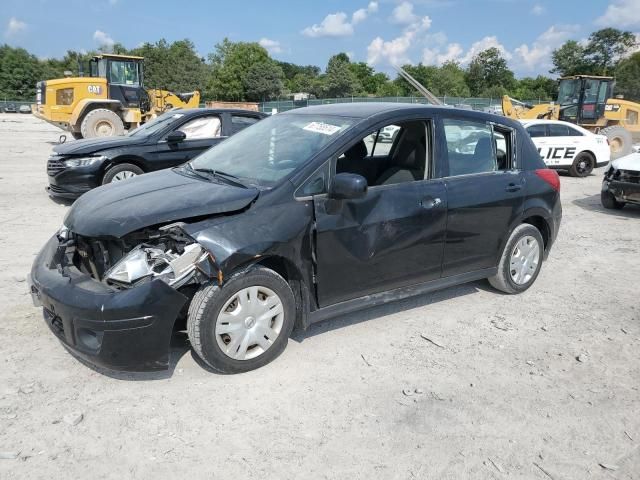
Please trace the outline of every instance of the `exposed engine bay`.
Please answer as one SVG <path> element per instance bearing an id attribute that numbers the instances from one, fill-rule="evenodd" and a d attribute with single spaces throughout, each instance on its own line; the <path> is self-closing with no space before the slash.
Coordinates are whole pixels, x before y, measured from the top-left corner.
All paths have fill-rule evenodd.
<path id="1" fill-rule="evenodd" d="M 72 264 L 82 272 L 97 280 L 119 289 L 131 288 L 144 282 L 159 279 L 176 289 L 188 284 L 203 282 L 220 276 L 212 255 L 200 245 L 182 231 L 178 223 L 154 229 L 146 229 L 132 233 L 121 238 L 88 238 L 75 234 L 64 228 L 58 234 L 58 238 L 65 248 L 66 265 Z M 61 265 L 65 264 L 61 257 Z"/>

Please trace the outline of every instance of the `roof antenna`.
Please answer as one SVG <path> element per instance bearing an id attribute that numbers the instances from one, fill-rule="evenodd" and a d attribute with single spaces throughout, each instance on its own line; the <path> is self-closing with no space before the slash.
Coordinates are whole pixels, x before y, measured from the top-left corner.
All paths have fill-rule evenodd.
<path id="1" fill-rule="evenodd" d="M 442 102 L 425 87 L 401 67 L 392 63 L 393 68 L 397 71 L 399 75 L 403 78 L 428 100 L 432 105 L 442 106 L 445 104 Z"/>

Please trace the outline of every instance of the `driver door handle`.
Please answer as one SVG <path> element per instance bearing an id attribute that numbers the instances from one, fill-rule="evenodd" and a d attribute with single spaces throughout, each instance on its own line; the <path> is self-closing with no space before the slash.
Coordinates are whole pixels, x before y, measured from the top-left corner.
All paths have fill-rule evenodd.
<path id="1" fill-rule="evenodd" d="M 435 198 L 428 197 L 420 201 L 420 205 L 425 209 L 430 209 L 439 207 L 442 203 L 441 199 L 437 197 Z"/>
<path id="2" fill-rule="evenodd" d="M 505 191 L 510 192 L 516 192 L 522 189 L 522 185 L 514 183 L 510 183 L 506 188 Z"/>

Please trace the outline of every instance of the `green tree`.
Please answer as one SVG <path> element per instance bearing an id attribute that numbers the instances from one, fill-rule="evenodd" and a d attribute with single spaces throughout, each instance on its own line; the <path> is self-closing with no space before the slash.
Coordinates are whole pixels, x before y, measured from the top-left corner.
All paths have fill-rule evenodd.
<path id="1" fill-rule="evenodd" d="M 246 77 L 251 67 L 257 64 L 273 62 L 266 50 L 256 42 L 232 42 L 226 37 L 222 42 L 216 45 L 213 53 L 209 55 L 212 72 L 207 86 L 206 95 L 210 98 L 225 100 L 246 100 L 245 92 Z"/>
<path id="2" fill-rule="evenodd" d="M 616 78 L 617 82 L 616 87 L 616 94 L 620 94 L 624 96 L 624 98 L 637 101 L 640 101 L 640 52 L 638 52 L 620 61 L 616 69 Z"/>
<path id="3" fill-rule="evenodd" d="M 536 100 L 549 101 L 557 99 L 558 88 L 558 84 L 556 80 L 540 75 L 534 78 L 528 76 L 519 80 L 518 79 L 516 87 L 512 90 L 511 95 L 516 98 L 522 100 Z"/>
<path id="4" fill-rule="evenodd" d="M 637 46 L 637 42 L 633 33 L 612 28 L 606 28 L 592 33 L 589 38 L 585 53 L 595 70 L 592 74 L 608 75 L 613 73 L 618 62 L 622 58 L 630 51 Z"/>
<path id="5" fill-rule="evenodd" d="M 362 87 L 362 95 L 375 95 L 381 85 L 382 85 L 390 80 L 387 75 L 383 73 L 376 73 L 373 68 L 364 62 L 359 62 L 355 63 L 349 63 L 349 68 L 357 80 L 358 84 Z"/>
<path id="6" fill-rule="evenodd" d="M 284 74 L 281 67 L 272 62 L 263 62 L 251 66 L 245 77 L 245 99 L 252 101 L 264 101 L 278 96 L 282 93 L 283 87 L 283 82 Z"/>
<path id="7" fill-rule="evenodd" d="M 552 60 L 554 67 L 550 72 L 557 74 L 562 77 L 572 75 L 587 74 L 593 68 L 590 62 L 586 57 L 585 48 L 574 40 L 569 40 L 560 47 L 552 52 Z"/>
<path id="8" fill-rule="evenodd" d="M 348 57 L 345 53 L 340 53 L 330 58 L 328 64 L 323 80 L 323 92 L 326 97 L 343 97 L 353 95 L 361 91 L 362 87 L 359 83 L 357 78 L 350 68 L 351 63 Z"/>
<path id="9" fill-rule="evenodd" d="M 508 67 L 506 59 L 504 58 L 499 49 L 492 47 L 477 54 L 470 63 L 466 73 L 466 81 L 472 96 L 494 96 L 496 92 L 504 90 L 510 90 L 515 84 L 515 78 L 513 73 Z"/>
<path id="10" fill-rule="evenodd" d="M 461 68 L 457 62 L 449 61 L 451 62 L 445 62 L 438 70 L 437 74 L 433 80 L 433 88 L 432 93 L 437 96 L 446 96 L 466 97 L 470 96 L 470 90 L 466 82 L 465 75 L 465 71 Z"/>
<path id="11" fill-rule="evenodd" d="M 35 87 L 37 82 L 41 80 L 44 72 L 43 63 L 38 60 L 38 58 L 21 48 L 15 48 L 3 44 L 0 48 L 0 99 L 25 100 L 33 100 L 35 97 Z"/>

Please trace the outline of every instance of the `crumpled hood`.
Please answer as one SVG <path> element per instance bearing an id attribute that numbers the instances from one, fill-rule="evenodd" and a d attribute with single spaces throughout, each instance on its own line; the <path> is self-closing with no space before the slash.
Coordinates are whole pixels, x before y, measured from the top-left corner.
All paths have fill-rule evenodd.
<path id="1" fill-rule="evenodd" d="M 148 226 L 199 217 L 236 211 L 245 208 L 258 196 L 259 190 L 252 188 L 245 188 L 212 182 L 202 179 L 187 177 L 169 169 L 143 175 L 124 181 L 101 186 L 82 195 L 73 205 L 66 217 L 64 223 L 71 231 L 86 237 L 99 237 L 104 236 L 119 237 Z"/>
<path id="2" fill-rule="evenodd" d="M 640 171 L 640 153 L 633 153 L 617 159 L 611 162 L 612 166 L 617 169 L 637 171 Z"/>
<path id="3" fill-rule="evenodd" d="M 138 136 L 122 136 L 84 139 L 66 142 L 55 146 L 53 150 L 56 154 L 63 155 L 68 155 L 89 154 L 112 148 L 135 145 L 144 143 L 147 138 L 143 135 Z"/>

